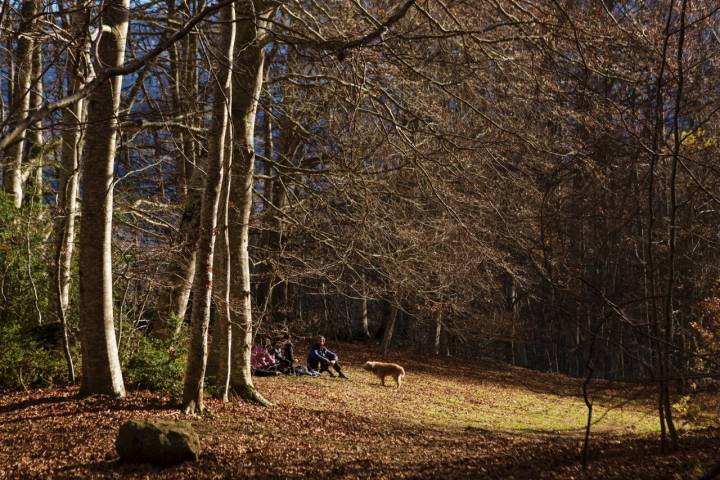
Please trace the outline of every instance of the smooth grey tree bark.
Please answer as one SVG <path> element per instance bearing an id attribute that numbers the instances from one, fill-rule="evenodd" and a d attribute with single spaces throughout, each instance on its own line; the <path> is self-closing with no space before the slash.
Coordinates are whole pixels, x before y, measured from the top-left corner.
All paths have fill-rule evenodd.
<path id="1" fill-rule="evenodd" d="M 12 93 L 8 123 L 13 125 L 25 119 L 29 112 L 33 71 L 32 67 L 34 42 L 32 33 L 35 28 L 38 5 L 38 0 L 23 0 L 21 7 L 21 21 L 17 37 L 14 84 Z M 13 196 L 14 207 L 18 208 L 22 207 L 23 195 L 22 162 L 26 139 L 26 129 L 20 133 L 18 140 L 8 146 L 5 157 L 3 176 L 3 190 Z"/>
<path id="2" fill-rule="evenodd" d="M 79 262 L 80 270 L 80 315 L 82 366 L 81 393 L 86 394 L 105 394 L 123 397 L 125 392 L 120 365 L 114 327 L 113 308 L 111 242 L 112 238 L 113 188 L 114 159 L 116 150 L 117 115 L 121 96 L 122 76 L 116 76 L 101 84 L 91 95 L 88 102 L 87 141 L 82 163 L 83 188 Z M 97 47 L 98 60 L 105 66 L 119 66 L 123 65 L 129 14 L 129 0 L 106 0 L 101 14 L 102 32 Z"/>
<path id="3" fill-rule="evenodd" d="M 368 339 L 371 337 L 369 329 L 369 323 L 367 287 L 364 274 L 362 280 L 362 292 L 361 307 L 360 322 L 359 329 L 361 337 Z"/>
<path id="4" fill-rule="evenodd" d="M 63 327 L 63 349 L 70 379 L 73 384 L 76 378 L 74 362 L 70 350 L 69 332 L 66 315 L 69 304 L 72 260 L 74 247 L 77 210 L 77 197 L 79 192 L 80 162 L 83 128 L 87 115 L 87 101 L 83 99 L 62 110 L 62 129 L 61 163 L 58 169 L 58 188 L 54 226 L 54 242 L 55 256 L 48 275 L 49 283 L 48 291 L 50 312 Z M 74 95 L 83 84 L 91 78 L 92 71 L 88 49 L 89 9 L 85 0 L 80 0 L 74 4 L 75 10 L 70 14 L 65 23 L 65 27 L 75 41 L 75 46 L 69 53 L 65 74 L 67 87 L 67 95 Z"/>
<path id="5" fill-rule="evenodd" d="M 267 29 L 265 23 L 271 14 L 270 10 L 259 13 L 257 19 L 244 19 L 239 22 L 236 61 L 236 67 L 233 77 L 233 90 L 232 119 L 235 136 L 232 171 L 233 181 L 230 190 L 229 212 L 231 220 L 228 226 L 230 245 L 231 285 L 230 296 L 233 345 L 232 350 L 231 389 L 245 400 L 262 404 L 269 404 L 255 389 L 252 381 L 250 367 L 250 355 L 252 344 L 252 316 L 248 246 L 249 238 L 249 222 L 253 196 L 253 179 L 255 158 L 254 135 L 257 106 L 263 79 L 264 51 L 263 47 Z"/>
<path id="6" fill-rule="evenodd" d="M 435 328 L 434 353 L 436 356 L 440 354 L 441 341 L 442 329 L 442 315 L 438 311 L 435 324 Z"/>
<path id="7" fill-rule="evenodd" d="M 63 318 L 69 303 L 71 265 L 75 239 L 75 218 L 77 214 L 77 202 L 79 179 L 79 168 L 83 127 L 86 116 L 87 101 L 81 100 L 62 110 L 62 132 L 61 163 L 58 169 L 58 181 L 57 206 L 54 224 L 54 238 L 57 263 L 51 266 L 49 277 L 49 306 L 58 321 Z M 76 41 L 76 47 L 70 52 L 66 72 L 67 95 L 73 95 L 90 76 L 87 52 L 88 40 L 84 32 L 88 32 L 88 14 L 84 0 L 74 4 L 75 9 L 65 27 Z"/>
<path id="8" fill-rule="evenodd" d="M 197 270 L 193 284 L 194 304 L 192 312 L 190 345 L 184 385 L 182 407 L 184 412 L 188 414 L 201 413 L 204 409 L 204 383 L 207 360 L 207 346 L 213 276 L 213 264 L 218 211 L 223 175 L 223 164 L 226 133 L 228 129 L 228 112 L 231 99 L 231 73 L 233 66 L 233 54 L 235 39 L 235 5 L 231 4 L 221 10 L 220 17 L 222 32 L 218 51 L 214 56 L 217 60 L 215 97 L 213 101 L 213 112 L 211 126 L 208 135 L 208 166 L 200 220 L 200 233 L 196 263 Z"/>
<path id="9" fill-rule="evenodd" d="M 369 326 L 368 305 L 368 300 L 366 296 L 363 296 L 361 303 L 360 331 L 363 338 L 370 338 Z"/>
<path id="10" fill-rule="evenodd" d="M 220 238 L 219 247 L 215 264 L 218 277 L 216 300 L 216 327 L 213 342 L 216 367 L 215 376 L 215 383 L 218 398 L 225 402 L 229 401 L 230 385 L 230 376 L 232 365 L 232 327 L 230 321 L 231 316 L 230 299 L 230 290 L 231 274 L 228 227 L 229 219 L 229 195 L 231 182 L 232 148 L 232 129 L 229 128 L 226 145 L 226 159 L 224 167 L 224 178 L 221 199 L 221 208 L 218 219 L 218 230 Z"/>

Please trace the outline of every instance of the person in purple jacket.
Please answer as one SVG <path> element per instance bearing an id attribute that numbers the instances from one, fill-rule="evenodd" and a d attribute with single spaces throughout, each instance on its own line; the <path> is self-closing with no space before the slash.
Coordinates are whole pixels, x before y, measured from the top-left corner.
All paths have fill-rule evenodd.
<path id="1" fill-rule="evenodd" d="M 331 377 L 336 376 L 328 369 L 331 365 L 341 378 L 345 379 L 349 378 L 343 373 L 336 354 L 325 347 L 325 338 L 322 336 L 318 336 L 311 345 L 307 360 L 309 370 L 315 370 L 320 372 L 327 371 Z"/>

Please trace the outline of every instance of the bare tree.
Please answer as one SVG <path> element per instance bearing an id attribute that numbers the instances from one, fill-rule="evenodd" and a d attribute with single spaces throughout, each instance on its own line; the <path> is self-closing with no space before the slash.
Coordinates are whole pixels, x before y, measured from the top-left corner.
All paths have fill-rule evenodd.
<path id="1" fill-rule="evenodd" d="M 79 100 L 62 110 L 62 134 L 61 161 L 58 168 L 57 206 L 54 227 L 54 236 L 57 264 L 52 266 L 49 276 L 51 286 L 48 290 L 50 307 L 56 318 L 63 317 L 69 303 L 71 267 L 75 238 L 75 218 L 77 214 L 77 199 L 78 193 L 82 129 L 86 115 L 87 101 Z M 65 73 L 67 88 L 66 95 L 74 95 L 90 74 L 89 59 L 87 55 L 87 36 L 89 11 L 81 0 L 76 5 L 76 10 L 68 15 L 65 27 L 71 35 L 75 42 L 69 50 Z"/>
<path id="2" fill-rule="evenodd" d="M 222 9 L 220 14 L 221 32 L 218 51 L 214 53 L 217 66 L 214 72 L 216 87 L 213 103 L 213 114 L 208 135 L 209 142 L 207 168 L 207 172 L 200 219 L 200 234 L 198 243 L 197 268 L 193 286 L 195 296 L 191 322 L 192 327 L 184 387 L 182 407 L 186 414 L 201 413 L 204 409 L 204 385 L 207 356 L 208 333 L 213 283 L 213 266 L 215 243 L 217 235 L 218 209 L 223 180 L 223 164 L 225 156 L 225 140 L 228 129 L 228 115 L 232 97 L 232 74 L 235 43 L 235 4 L 230 4 Z"/>
<path id="3" fill-rule="evenodd" d="M 237 65 L 233 75 L 232 123 L 235 136 L 232 169 L 234 180 L 230 187 L 229 211 L 232 219 L 228 226 L 230 247 L 231 285 L 230 295 L 233 346 L 232 351 L 231 388 L 244 399 L 264 404 L 268 402 L 254 389 L 250 369 L 250 353 L 252 345 L 252 313 L 249 257 L 248 253 L 250 216 L 253 198 L 255 152 L 254 147 L 255 122 L 257 107 L 263 79 L 265 23 L 272 13 L 271 8 L 254 16 L 241 18 L 239 22 L 236 59 Z M 242 2 L 242 5 L 256 7 L 260 2 Z M 247 12 L 256 12 L 256 8 L 246 8 Z"/>

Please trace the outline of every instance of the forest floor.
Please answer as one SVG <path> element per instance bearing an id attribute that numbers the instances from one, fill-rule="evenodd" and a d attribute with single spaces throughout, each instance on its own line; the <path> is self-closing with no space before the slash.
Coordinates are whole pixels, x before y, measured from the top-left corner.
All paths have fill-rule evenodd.
<path id="1" fill-rule="evenodd" d="M 332 345 L 340 354 L 351 380 L 285 376 L 255 379 L 259 391 L 274 402 L 273 407 L 259 407 L 236 402 L 225 404 L 208 399 L 209 414 L 189 418 L 205 446 L 199 461 L 165 468 L 120 463 L 113 444 L 119 425 L 131 418 L 186 418 L 171 399 L 149 391 L 131 391 L 123 401 L 99 397 L 80 399 L 74 387 L 7 392 L 0 395 L 0 478 L 444 478 L 492 478 L 507 479 L 570 478 L 697 479 L 707 467 L 720 460 L 720 427 L 716 416 L 707 416 L 701 424 L 684 424 L 679 451 L 661 456 L 651 391 L 622 384 L 605 384 L 593 394 L 595 403 L 590 466 L 584 473 L 579 464 L 586 413 L 578 380 L 512 367 L 490 361 L 459 365 L 448 358 L 427 358 L 399 351 L 390 359 L 404 365 L 407 375 L 402 389 L 383 388 L 371 374 L 360 369 L 364 361 L 377 356 L 367 345 Z M 717 398 L 708 398 L 717 414 Z"/>

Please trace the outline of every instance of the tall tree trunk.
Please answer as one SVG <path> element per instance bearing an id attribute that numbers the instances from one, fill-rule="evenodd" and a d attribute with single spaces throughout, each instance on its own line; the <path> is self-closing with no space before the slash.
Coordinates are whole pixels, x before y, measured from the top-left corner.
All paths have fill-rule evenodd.
<path id="1" fill-rule="evenodd" d="M 0 113 L 0 119 L 4 122 L 9 118 L 9 110 L 13 95 L 14 75 L 13 43 L 14 39 L 14 35 L 7 35 L 4 43 L 5 51 L 3 57 L 6 63 L 7 72 L 4 78 L 0 79 L 0 88 L 4 88 L 7 93 L 8 103 L 5 102 L 5 97 L 0 94 L 0 99 L 2 110 Z M 11 6 L 11 2 L 4 2 L 0 8 L 0 14 L 2 18 L 0 22 L 0 28 L 6 29 L 12 29 L 12 19 L 10 18 Z M 0 161 L 2 161 L 4 152 L 0 151 Z"/>
<path id="2" fill-rule="evenodd" d="M 269 226 L 261 237 L 262 244 L 258 251 L 265 253 L 266 257 L 260 264 L 261 268 L 260 273 L 267 272 L 265 283 L 257 286 L 257 300 L 268 307 L 268 316 L 275 322 L 287 325 L 288 319 L 288 303 L 289 287 L 287 279 L 283 279 L 278 267 L 284 239 L 284 230 L 283 215 L 289 205 L 287 187 L 283 182 L 280 171 L 267 162 L 265 171 L 266 177 L 263 191 L 266 201 L 264 214 L 269 217 Z M 293 131 L 294 125 L 279 129 L 279 153 L 275 161 L 285 164 L 291 164 L 292 160 L 302 144 Z M 265 137 L 265 155 L 269 160 L 274 157 L 272 122 L 270 118 L 270 112 L 266 110 Z M 267 103 L 271 103 L 272 99 L 268 98 Z"/>
<path id="3" fill-rule="evenodd" d="M 81 148 L 82 128 L 85 119 L 87 102 L 81 100 L 62 110 L 62 132 L 61 164 L 58 169 L 58 178 L 57 205 L 54 223 L 54 238 L 57 263 L 51 267 L 49 275 L 49 306 L 58 321 L 62 320 L 69 303 L 70 279 L 73 249 L 75 238 L 75 218 L 77 211 L 77 201 L 79 178 L 79 164 Z M 77 2 L 75 11 L 65 26 L 79 44 L 70 55 L 66 72 L 67 96 L 75 94 L 87 77 L 84 73 L 87 69 L 85 62 L 88 61 L 85 50 L 87 43 L 83 33 L 87 31 L 87 13 L 82 2 Z"/>
<path id="4" fill-rule="evenodd" d="M 51 290 L 54 286 L 55 294 L 54 298 L 58 299 L 57 312 L 57 320 L 62 327 L 63 339 L 63 350 L 68 370 L 68 375 L 70 380 L 73 385 L 76 381 L 76 376 L 75 369 L 70 347 L 69 334 L 69 330 L 65 313 L 66 310 L 60 301 L 63 295 L 62 286 L 58 281 L 51 284 Z M 55 274 L 56 279 L 62 278 L 61 269 L 62 264 L 61 259 L 63 252 L 62 246 L 65 244 L 66 240 L 65 236 L 68 231 L 62 230 L 62 237 L 58 239 L 55 254 L 54 264 L 56 269 Z"/>
<path id="5" fill-rule="evenodd" d="M 398 307 L 394 303 L 392 306 L 386 322 L 385 329 L 381 346 L 382 354 L 383 357 L 387 356 L 392 339 L 398 312 Z"/>
<path id="6" fill-rule="evenodd" d="M 79 263 L 80 267 L 80 316 L 82 359 L 82 378 L 81 391 L 85 394 L 108 394 L 123 397 L 125 393 L 119 359 L 114 327 L 112 293 L 112 251 L 113 176 L 116 145 L 117 116 L 121 95 L 122 76 L 117 76 L 110 79 L 96 89 L 88 99 L 87 143 L 82 164 L 83 186 Z M 104 66 L 117 67 L 123 64 L 128 23 L 128 13 L 129 0 L 106 0 L 101 17 L 103 28 L 97 48 L 98 58 Z"/>
<path id="7" fill-rule="evenodd" d="M 61 164 L 58 169 L 58 182 L 57 205 L 54 223 L 54 241 L 55 257 L 49 273 L 49 286 L 48 290 L 50 310 L 63 329 L 63 349 L 70 379 L 73 384 L 76 380 L 75 369 L 70 349 L 69 334 L 66 313 L 69 303 L 72 257 L 75 238 L 75 218 L 77 211 L 77 202 L 82 130 L 86 115 L 86 101 L 81 100 L 62 110 L 62 123 L 63 129 L 61 155 Z M 77 43 L 76 48 L 70 53 L 65 74 L 67 86 L 67 95 L 73 95 L 88 78 L 89 57 L 86 50 L 88 45 L 86 36 L 88 20 L 88 9 L 82 0 L 75 5 L 75 10 L 71 15 L 65 26 Z"/>
<path id="8" fill-rule="evenodd" d="M 678 435 L 674 423 L 670 395 L 669 380 L 672 363 L 672 350 L 674 346 L 673 330 L 674 326 L 673 304 L 675 283 L 675 267 L 677 220 L 677 172 L 680 153 L 682 145 L 682 134 L 680 128 L 682 103 L 684 83 L 684 69 L 683 60 L 685 33 L 685 24 L 687 0 L 682 0 L 681 7 L 677 54 L 678 81 L 673 118 L 673 148 L 669 189 L 670 193 L 670 222 L 668 226 L 669 245 L 668 260 L 668 278 L 666 294 L 665 317 L 662 361 L 664 365 L 663 370 L 665 375 L 664 384 L 664 404 L 665 416 L 671 441 L 671 448 L 675 451 L 678 447 Z"/>
<path id="9" fill-rule="evenodd" d="M 231 179 L 230 171 L 232 163 L 232 128 L 228 131 L 225 154 L 226 158 L 224 169 L 224 179 L 221 200 L 221 211 L 219 212 L 218 229 L 220 233 L 220 241 L 216 261 L 216 269 L 219 279 L 217 283 L 218 289 L 216 296 L 217 314 L 217 320 L 213 342 L 216 367 L 215 378 L 215 385 L 217 389 L 217 396 L 226 403 L 229 399 L 232 346 L 232 330 L 230 322 L 230 286 L 231 276 L 228 228 L 229 216 L 228 210 Z"/>
<path id="10" fill-rule="evenodd" d="M 264 129 L 263 133 L 264 139 L 264 171 L 266 178 L 264 179 L 262 192 L 265 197 L 263 208 L 266 213 L 272 211 L 272 205 L 269 204 L 272 202 L 273 176 L 273 163 L 275 154 L 274 149 L 273 131 L 272 110 L 272 95 L 268 92 L 265 96 L 266 105 L 264 109 Z M 265 65 L 266 72 L 265 83 L 267 86 L 269 78 L 269 66 Z"/>
<path id="11" fill-rule="evenodd" d="M 182 41 L 183 49 L 182 53 L 184 57 L 181 63 L 183 68 L 178 75 L 184 80 L 180 86 L 181 95 L 180 106 L 182 113 L 191 113 L 190 124 L 197 127 L 203 126 L 203 115 L 193 114 L 198 110 L 196 103 L 199 91 L 197 61 L 198 31 L 191 31 Z M 182 176 L 181 189 L 186 195 L 193 186 L 192 180 L 197 166 L 199 146 L 190 132 L 183 135 L 181 167 L 179 167 Z M 181 2 L 180 6 L 184 15 L 191 16 L 195 10 L 191 9 L 187 2 Z M 202 182 L 198 182 L 199 188 Z"/>
<path id="12" fill-rule="evenodd" d="M 38 121 L 33 126 L 28 135 L 27 160 L 27 172 L 24 173 L 23 178 L 24 184 L 28 176 L 31 180 L 31 191 L 36 200 L 41 202 L 43 190 L 42 186 L 43 170 L 43 145 L 42 122 Z M 32 77 L 35 81 L 31 88 L 30 110 L 33 112 L 38 110 L 42 107 L 43 89 L 43 76 L 42 49 L 38 46 L 33 50 L 32 67 Z"/>
<path id="13" fill-rule="evenodd" d="M 32 77 L 32 63 L 34 42 L 32 33 L 35 27 L 35 18 L 38 8 L 38 0 L 23 0 L 21 8 L 21 21 L 19 30 L 17 34 L 17 41 L 15 67 L 15 75 L 8 122 L 11 126 L 21 121 L 27 116 L 30 104 Z M 23 199 L 22 170 L 22 162 L 26 133 L 24 130 L 17 141 L 8 146 L 5 157 L 3 177 L 3 190 L 13 196 L 14 207 L 21 208 Z"/>
<path id="14" fill-rule="evenodd" d="M 153 335 L 159 338 L 170 338 L 177 334 L 182 325 L 186 312 L 196 270 L 196 258 L 200 233 L 200 221 L 203 192 L 202 186 L 203 176 L 201 169 L 194 169 L 185 200 L 184 210 L 179 229 L 179 243 L 169 262 L 166 273 L 166 277 L 169 285 L 162 289 L 160 293 L 158 311 L 152 331 Z"/>
<path id="15" fill-rule="evenodd" d="M 363 338 L 366 339 L 370 338 L 369 325 L 368 308 L 368 304 L 367 291 L 364 278 L 363 279 L 363 287 L 361 304 L 360 327 L 360 333 Z"/>
<path id="16" fill-rule="evenodd" d="M 273 206 L 267 205 L 270 209 L 271 225 L 265 232 L 262 238 L 264 248 L 259 250 L 266 252 L 266 263 L 269 259 L 270 269 L 267 296 L 264 300 L 269 306 L 273 321 L 286 325 L 288 321 L 288 293 L 289 288 L 287 279 L 283 279 L 278 269 L 284 236 L 284 229 L 283 216 L 289 203 L 286 188 L 279 170 L 270 168 L 268 173 L 273 175 L 271 182 L 266 186 L 270 190 L 265 193 Z M 280 137 L 280 153 L 276 161 L 283 162 L 288 162 L 299 142 L 294 140 L 289 129 Z M 271 132 L 266 132 L 266 136 L 272 136 Z M 272 156 L 272 148 L 267 152 Z"/>
<path id="17" fill-rule="evenodd" d="M 264 53 L 263 46 L 265 35 L 255 19 L 244 19 L 239 24 L 237 65 L 233 77 L 233 105 L 232 112 L 235 140 L 232 169 L 234 178 L 230 190 L 230 215 L 233 220 L 229 224 L 231 279 L 231 293 L 233 337 L 231 378 L 231 388 L 245 400 L 265 404 L 269 403 L 255 389 L 252 381 L 250 367 L 250 354 L 252 343 L 252 315 L 248 248 L 249 238 L 249 220 L 253 197 L 253 178 L 255 158 L 254 145 L 254 135 L 256 111 L 263 78 Z M 260 21 L 265 20 L 271 12 L 260 14 Z"/>
<path id="18" fill-rule="evenodd" d="M 175 42 L 170 46 L 168 51 L 169 57 L 170 81 L 172 82 L 170 86 L 171 91 L 170 95 L 173 108 L 173 115 L 176 116 L 182 113 L 187 113 L 183 108 L 184 99 L 181 93 L 181 66 L 180 59 L 182 42 Z M 184 155 L 175 154 L 176 169 L 176 186 L 179 197 L 184 200 L 187 194 L 187 179 L 185 168 L 185 160 Z M 177 13 L 177 0 L 166 0 L 167 10 L 167 18 L 166 35 L 169 36 L 176 32 L 180 19 Z M 177 139 L 177 145 L 182 146 L 185 142 L 185 132 L 179 132 Z M 185 153 L 180 148 L 180 152 Z"/>
<path id="19" fill-rule="evenodd" d="M 665 400 L 665 392 L 666 374 L 663 360 L 660 321 L 658 317 L 656 294 L 654 249 L 653 244 L 655 213 L 655 187 L 656 167 L 659 160 L 665 119 L 664 110 L 664 75 L 667 64 L 667 55 L 673 15 L 674 1 L 669 6 L 665 26 L 664 38 L 660 62 L 659 72 L 655 84 L 655 103 L 653 124 L 652 145 L 649 168 L 649 180 L 647 200 L 648 210 L 648 236 L 646 244 L 650 293 L 650 316 L 652 328 L 652 343 L 654 348 L 653 361 L 654 376 L 658 383 L 658 417 L 660 425 L 661 448 L 664 453 L 667 449 L 666 430 L 667 426 L 664 406 Z"/>
<path id="20" fill-rule="evenodd" d="M 440 354 L 441 339 L 442 331 L 442 316 L 439 311 L 436 318 L 435 330 L 434 349 L 434 353 L 436 356 Z"/>
<path id="21" fill-rule="evenodd" d="M 283 279 L 281 274 L 278 270 L 284 237 L 284 228 L 283 217 L 288 205 L 288 199 L 286 190 L 278 171 L 272 183 L 272 201 L 275 207 L 272 216 L 272 228 L 267 232 L 266 245 L 266 251 L 268 256 L 274 257 L 271 267 L 270 309 L 272 312 L 274 321 L 287 325 L 288 317 L 288 307 L 287 303 L 288 291 L 288 284 L 287 279 Z"/>
<path id="22" fill-rule="evenodd" d="M 228 129 L 228 112 L 231 95 L 231 73 L 233 65 L 233 52 L 235 40 L 235 6 L 231 4 L 221 10 L 220 18 L 222 23 L 221 44 L 217 54 L 216 92 L 213 104 L 213 113 L 211 127 L 208 133 L 208 168 L 200 220 L 200 237 L 198 242 L 197 269 L 193 285 L 195 295 L 191 323 L 192 328 L 184 386 L 182 408 L 187 414 L 200 413 L 204 410 L 203 391 L 207 357 L 207 344 L 213 276 L 212 271 L 216 236 L 217 218 L 223 175 L 223 163 L 225 144 L 225 136 Z"/>
<path id="23" fill-rule="evenodd" d="M 261 237 L 260 251 L 265 253 L 265 259 L 257 265 L 257 275 L 259 279 L 256 288 L 256 303 L 264 306 L 262 312 L 265 318 L 273 320 L 275 313 L 272 300 L 274 293 L 275 278 L 274 265 L 272 259 L 274 252 L 271 248 L 272 229 L 268 226 Z M 265 97 L 266 106 L 263 113 L 263 149 L 264 159 L 263 164 L 265 177 L 262 182 L 263 214 L 264 218 L 274 218 L 273 191 L 273 185 L 274 181 L 273 174 L 274 169 L 272 164 L 273 158 L 273 128 L 270 107 L 273 101 L 269 92 Z M 269 76 L 269 66 L 265 65 L 265 84 Z"/>
<path id="24" fill-rule="evenodd" d="M 169 261 L 165 275 L 168 284 L 160 290 L 157 312 L 152 325 L 151 334 L 158 338 L 170 338 L 178 334 L 185 318 L 195 273 L 195 265 L 205 170 L 202 164 L 199 169 L 195 162 L 204 160 L 197 157 L 197 146 L 192 133 L 183 132 L 180 136 L 178 143 L 180 147 L 176 162 L 178 192 L 184 203 L 179 232 L 174 242 L 174 252 Z M 202 115 L 195 115 L 198 89 L 197 66 L 197 32 L 191 31 L 181 42 L 174 44 L 170 52 L 172 65 L 171 74 L 175 82 L 172 95 L 176 112 L 189 115 L 188 124 L 197 127 L 202 127 Z M 186 2 L 180 2 L 180 16 L 191 16 L 195 10 Z M 174 7 L 175 0 L 167 0 L 170 12 Z M 177 64 L 172 61 L 177 56 Z"/>

